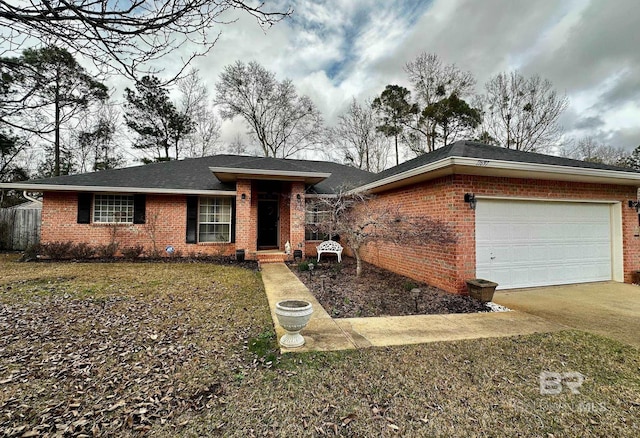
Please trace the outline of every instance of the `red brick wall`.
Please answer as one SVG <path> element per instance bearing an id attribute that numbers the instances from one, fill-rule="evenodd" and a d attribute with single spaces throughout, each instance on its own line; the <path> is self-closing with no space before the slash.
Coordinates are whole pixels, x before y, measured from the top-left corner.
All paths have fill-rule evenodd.
<path id="1" fill-rule="evenodd" d="M 76 243 L 85 242 L 91 245 L 101 245 L 108 244 L 115 240 L 121 248 L 139 245 L 144 246 L 146 253 L 153 249 L 153 235 L 155 235 L 156 247 L 164 256 L 166 246 L 171 245 L 184 256 L 192 254 L 213 255 L 234 254 L 235 244 L 204 243 L 194 244 L 186 244 L 186 195 L 146 195 L 146 224 L 124 224 L 115 226 L 106 224 L 77 224 L 77 193 L 46 192 L 43 201 L 41 242 L 68 241 Z"/>
<path id="2" fill-rule="evenodd" d="M 289 237 L 292 249 L 292 251 L 298 249 L 302 250 L 304 258 L 306 252 L 305 237 L 305 185 L 301 182 L 291 182 L 289 217 L 290 233 Z"/>
<path id="3" fill-rule="evenodd" d="M 636 199 L 636 187 L 537 180 L 454 175 L 382 193 L 377 196 L 373 202 L 399 206 L 402 211 L 410 215 L 423 215 L 444 220 L 453 228 L 457 237 L 457 243 L 444 248 L 429 244 L 411 247 L 379 244 L 368 246 L 363 252 L 364 260 L 406 276 L 420 280 L 454 293 L 466 293 L 464 280 L 475 277 L 475 213 L 463 199 L 466 192 L 478 195 L 523 198 L 588 200 L 617 200 L 623 203 L 622 213 L 623 229 L 623 261 L 625 282 L 631 282 L 633 270 L 640 269 L 640 255 L 639 238 L 635 236 L 638 225 L 638 217 L 634 210 L 625 206 L 628 199 Z"/>
<path id="4" fill-rule="evenodd" d="M 286 242 L 290 240 L 290 186 L 289 184 L 283 183 L 282 192 L 279 201 L 279 249 L 284 252 L 285 248 Z"/>
<path id="5" fill-rule="evenodd" d="M 77 193 L 47 192 L 44 197 L 41 240 L 43 243 L 57 241 L 85 242 L 94 245 L 105 245 L 115 240 L 121 248 L 137 245 L 143 245 L 148 253 L 153 247 L 152 233 L 155 235 L 156 247 L 164 256 L 166 246 L 171 245 L 185 256 L 191 253 L 207 255 L 233 255 L 236 249 L 244 249 L 246 259 L 255 259 L 257 248 L 257 218 L 258 202 L 257 189 L 260 184 L 249 180 L 239 180 L 236 185 L 235 244 L 206 243 L 186 244 L 186 195 L 146 195 L 146 224 L 125 224 L 116 226 L 105 224 L 77 224 Z M 293 183 L 289 186 L 285 183 L 280 201 L 280 250 L 284 250 L 285 242 L 289 240 L 293 249 L 302 249 L 297 244 L 304 244 L 304 183 Z M 302 200 L 296 200 L 299 193 Z"/>
<path id="6" fill-rule="evenodd" d="M 252 189 L 252 182 L 249 180 L 238 180 L 236 184 L 236 245 L 237 249 L 244 249 L 246 258 L 251 259 L 255 258 L 255 253 L 257 249 L 257 206 L 258 198 Z M 246 199 L 241 199 L 244 193 Z"/>

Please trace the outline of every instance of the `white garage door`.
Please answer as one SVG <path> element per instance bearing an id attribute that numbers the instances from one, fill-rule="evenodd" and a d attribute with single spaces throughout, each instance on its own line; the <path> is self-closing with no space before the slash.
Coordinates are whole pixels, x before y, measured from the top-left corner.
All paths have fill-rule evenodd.
<path id="1" fill-rule="evenodd" d="M 612 280 L 611 209 L 609 204 L 496 200 L 479 199 L 476 208 L 476 276 L 497 282 L 500 289 Z"/>

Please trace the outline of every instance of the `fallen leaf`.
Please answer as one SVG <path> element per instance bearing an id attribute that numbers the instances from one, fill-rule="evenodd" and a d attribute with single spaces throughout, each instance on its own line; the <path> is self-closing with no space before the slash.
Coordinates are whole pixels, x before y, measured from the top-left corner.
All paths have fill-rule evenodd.
<path id="1" fill-rule="evenodd" d="M 126 405 L 126 402 L 123 400 L 119 400 L 119 401 L 112 405 L 107 408 L 107 411 L 111 412 Z"/>
<path id="2" fill-rule="evenodd" d="M 351 422 L 357 418 L 357 415 L 354 413 L 350 413 L 350 414 L 342 418 L 341 417 L 342 425 L 343 427 L 348 425 Z"/>

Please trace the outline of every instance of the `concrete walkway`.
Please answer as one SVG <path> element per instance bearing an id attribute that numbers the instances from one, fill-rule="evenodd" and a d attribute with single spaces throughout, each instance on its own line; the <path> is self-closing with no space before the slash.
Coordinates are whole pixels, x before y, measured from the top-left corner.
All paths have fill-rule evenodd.
<path id="1" fill-rule="evenodd" d="M 640 287 L 628 284 L 613 282 L 579 284 L 500 291 L 495 293 L 493 301 L 504 306 L 544 318 L 549 321 L 614 339 L 640 348 Z"/>
<path id="2" fill-rule="evenodd" d="M 310 323 L 302 332 L 306 341 L 305 346 L 292 350 L 282 349 L 282 352 L 295 351 L 328 351 L 361 348 L 372 346 L 386 346 L 480 338 L 512 336 L 566 329 L 564 325 L 547 321 L 539 317 L 518 311 L 485 313 L 433 315 L 396 316 L 364 318 L 332 319 L 306 287 L 288 268 L 285 264 L 275 263 L 262 265 L 262 277 L 278 339 L 284 334 L 284 329 L 278 324 L 275 309 L 276 302 L 286 299 L 303 299 L 312 303 L 314 310 Z"/>

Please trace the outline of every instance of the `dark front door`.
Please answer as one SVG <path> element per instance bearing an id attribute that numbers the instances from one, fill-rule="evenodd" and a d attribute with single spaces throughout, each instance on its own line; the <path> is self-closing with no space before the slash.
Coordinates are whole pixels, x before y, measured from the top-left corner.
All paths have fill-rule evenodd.
<path id="1" fill-rule="evenodd" d="M 266 199 L 258 200 L 258 249 L 274 249 L 278 248 L 278 229 L 279 211 L 278 200 Z"/>

